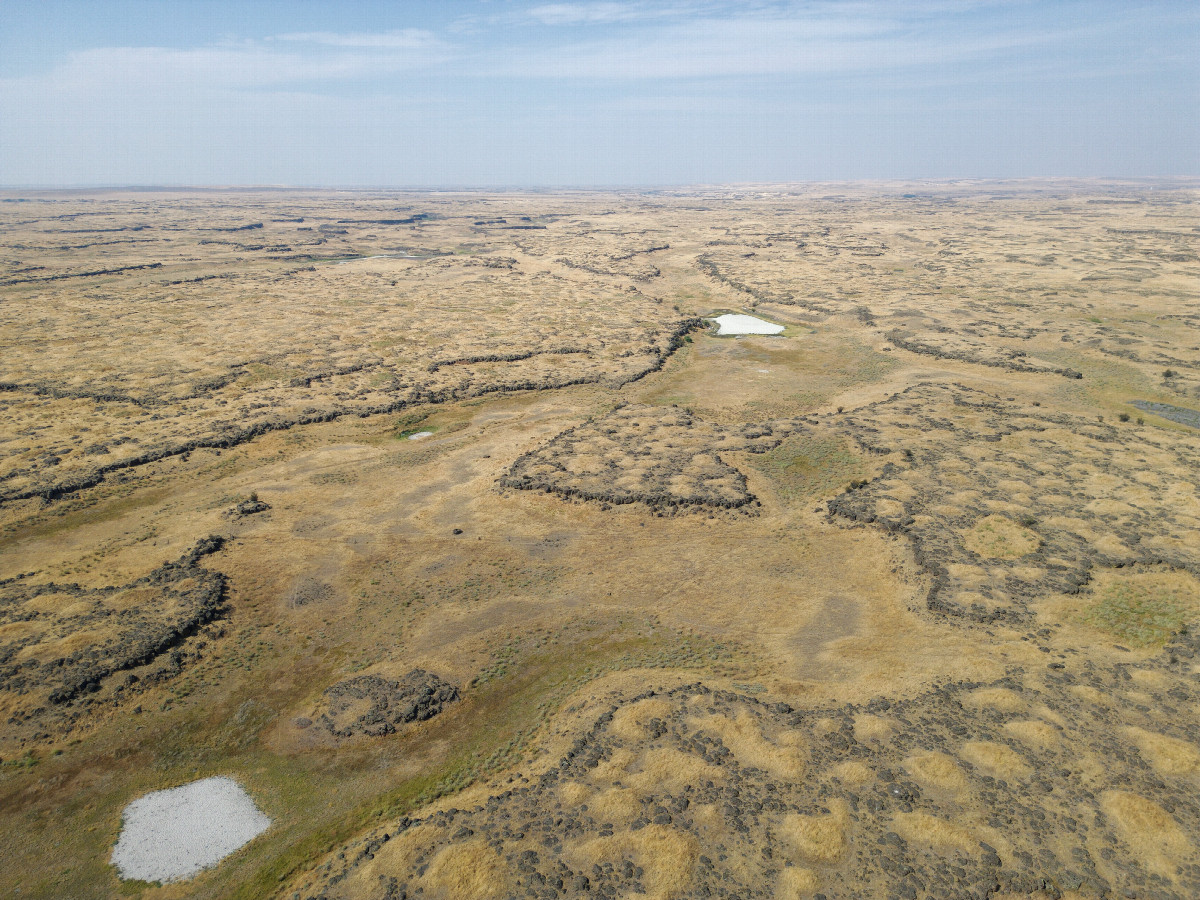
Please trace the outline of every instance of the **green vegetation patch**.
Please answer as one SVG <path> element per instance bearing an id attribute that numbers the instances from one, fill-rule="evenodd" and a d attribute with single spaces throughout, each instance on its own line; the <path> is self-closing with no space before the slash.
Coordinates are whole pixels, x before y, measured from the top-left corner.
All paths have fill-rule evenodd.
<path id="1" fill-rule="evenodd" d="M 398 439 L 406 439 L 410 436 L 423 430 L 434 430 L 433 428 L 421 427 L 432 414 L 431 410 L 403 414 L 397 420 L 394 426 L 393 436 Z"/>
<path id="2" fill-rule="evenodd" d="M 751 464 L 770 480 L 782 499 L 789 503 L 801 503 L 811 499 L 831 496 L 843 491 L 848 483 L 869 477 L 868 467 L 860 455 L 851 449 L 847 441 L 839 437 L 800 434 L 786 439 L 776 448 L 751 460 Z"/>
<path id="3" fill-rule="evenodd" d="M 1039 537 L 1026 526 L 1027 520 L 1020 525 L 1004 516 L 998 515 L 989 515 L 979 520 L 976 524 L 964 537 L 964 544 L 967 549 L 985 558 L 1004 559 L 1015 559 L 1036 551 L 1041 543 Z"/>
<path id="4" fill-rule="evenodd" d="M 414 434 L 425 432 L 446 435 L 465 430 L 470 426 L 471 412 L 453 407 L 448 409 L 419 411 L 402 415 L 396 420 L 392 434 L 395 439 L 405 440 Z"/>
<path id="5" fill-rule="evenodd" d="M 1132 645 L 1140 647 L 1161 646 L 1174 634 L 1180 632 L 1196 612 L 1194 599 L 1175 589 L 1148 580 L 1130 580 L 1110 583 L 1100 590 L 1098 600 L 1080 616 L 1083 621 Z"/>
<path id="6" fill-rule="evenodd" d="M 336 471 L 334 472 L 323 472 L 312 475 L 309 479 L 311 483 L 318 485 L 341 484 L 348 484 L 357 483 L 358 479 L 358 474 L 353 472 L 345 471 Z"/>

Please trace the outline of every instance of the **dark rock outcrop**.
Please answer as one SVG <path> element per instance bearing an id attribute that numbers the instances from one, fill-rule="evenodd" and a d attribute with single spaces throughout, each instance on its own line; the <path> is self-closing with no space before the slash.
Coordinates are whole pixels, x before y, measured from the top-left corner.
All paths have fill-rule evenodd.
<path id="1" fill-rule="evenodd" d="M 336 737 L 347 737 L 360 734 L 377 736 L 394 733 L 400 725 L 429 720 L 441 712 L 445 705 L 458 700 L 459 694 L 456 687 L 430 672 L 417 668 L 407 673 L 398 681 L 392 681 L 377 675 L 361 675 L 336 683 L 325 691 L 327 710 L 316 720 Z"/>

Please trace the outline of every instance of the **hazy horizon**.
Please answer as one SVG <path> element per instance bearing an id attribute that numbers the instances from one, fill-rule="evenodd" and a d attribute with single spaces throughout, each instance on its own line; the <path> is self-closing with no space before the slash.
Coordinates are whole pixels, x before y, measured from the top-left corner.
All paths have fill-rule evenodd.
<path id="1" fill-rule="evenodd" d="M 932 191 L 945 191 L 955 188 L 996 190 L 1005 186 L 1035 185 L 1040 187 L 1056 185 L 1074 189 L 1090 186 L 1113 188 L 1123 186 L 1158 188 L 1200 187 L 1200 175 L 1124 176 L 1074 176 L 1036 175 L 1008 177 L 942 177 L 831 179 L 793 180 L 789 181 L 663 182 L 591 184 L 481 184 L 388 184 L 252 183 L 136 183 L 132 182 L 41 184 L 0 184 L 0 194 L 177 193 L 304 193 L 371 193 L 468 195 L 483 194 L 658 194 L 755 190 L 778 191 L 825 188 L 871 188 L 886 196 L 888 186 L 895 192 L 910 191 L 918 187 Z"/>
<path id="2" fill-rule="evenodd" d="M 125 0 L 103 4 L 63 2 L 9 4 L 0 33 L 0 185 L 10 188 L 269 186 L 378 189 L 625 188 L 706 184 L 931 180 L 1008 180 L 1043 177 L 1135 179 L 1200 175 L 1200 8 L 1188 3 L 878 2 L 660 2 L 344 4 L 334 8 L 307 2 L 170 4 Z"/>

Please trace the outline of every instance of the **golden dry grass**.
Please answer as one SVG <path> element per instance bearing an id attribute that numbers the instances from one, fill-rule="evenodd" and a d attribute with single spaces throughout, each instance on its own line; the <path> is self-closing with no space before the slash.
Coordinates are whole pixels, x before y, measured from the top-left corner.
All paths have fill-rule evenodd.
<path id="1" fill-rule="evenodd" d="M 660 747 L 645 751 L 631 768 L 627 781 L 636 790 L 646 793 L 657 790 L 678 791 L 690 784 L 703 783 L 707 781 L 720 782 L 727 777 L 724 769 L 710 764 L 694 756 L 670 748 Z"/>
<path id="2" fill-rule="evenodd" d="M 631 788 L 610 788 L 594 795 L 588 803 L 592 816 L 602 823 L 610 823 L 627 825 L 639 815 L 642 809 L 639 794 Z"/>
<path id="3" fill-rule="evenodd" d="M 1027 708 L 1027 703 L 1020 695 L 1010 689 L 1004 688 L 984 688 L 972 692 L 967 699 L 971 704 L 1005 713 L 1013 713 L 1020 712 Z"/>
<path id="4" fill-rule="evenodd" d="M 1106 792 L 1101 799 L 1104 810 L 1116 823 L 1122 836 L 1149 869 L 1159 875 L 1166 876 L 1173 874 L 1178 863 L 1194 852 L 1194 845 L 1172 817 L 1160 806 L 1147 798 L 1132 792 L 1115 790 Z"/>
<path id="5" fill-rule="evenodd" d="M 906 840 L 931 847 L 942 852 L 959 851 L 966 853 L 974 852 L 978 846 L 978 840 L 971 830 L 959 824 L 922 812 L 900 813 L 895 817 L 894 824 L 897 833 Z"/>
<path id="6" fill-rule="evenodd" d="M 1141 753 L 1158 773 L 1164 776 L 1173 777 L 1193 777 L 1200 773 L 1200 749 L 1191 743 L 1162 734 L 1135 727 L 1126 729 L 1126 734 L 1136 745 Z"/>
<path id="7" fill-rule="evenodd" d="M 967 548 L 983 557 L 1011 559 L 1019 558 L 1031 553 L 1039 547 L 1040 541 L 1036 534 L 1004 516 L 993 514 L 980 519 L 966 534 L 964 543 Z"/>
<path id="8" fill-rule="evenodd" d="M 848 827 L 848 811 L 844 805 L 837 804 L 829 814 L 820 815 L 804 814 L 789 814 L 782 820 L 779 831 L 784 842 L 796 856 L 797 862 L 824 864 L 835 862 L 845 853 L 847 847 Z"/>
<path id="9" fill-rule="evenodd" d="M 861 762 L 855 761 L 848 761 L 838 764 L 831 770 L 831 774 L 852 785 L 867 783 L 874 775 L 869 766 Z"/>
<path id="10" fill-rule="evenodd" d="M 563 802 L 569 806 L 577 806 L 586 801 L 593 796 L 592 789 L 588 786 L 579 782 L 567 782 L 560 787 L 559 794 Z"/>
<path id="11" fill-rule="evenodd" d="M 448 900 L 490 900 L 504 895 L 506 868 L 494 850 L 481 840 L 449 844 L 434 856 L 421 880 L 428 896 Z"/>
<path id="12" fill-rule="evenodd" d="M 891 724 L 884 718 L 868 714 L 857 716 L 855 723 L 855 735 L 859 741 L 874 740 L 881 741 L 886 740 L 892 730 Z"/>
<path id="13" fill-rule="evenodd" d="M 960 794 L 967 789 L 967 781 L 959 764 L 949 755 L 939 752 L 931 752 L 910 757 L 905 760 L 905 766 L 918 781 L 927 787 L 938 788 Z"/>
<path id="14" fill-rule="evenodd" d="M 637 831 L 625 832 L 608 837 L 593 839 L 565 848 L 565 855 L 591 865 L 628 859 L 644 869 L 646 896 L 652 900 L 668 900 L 686 890 L 692 881 L 692 872 L 700 847 L 691 835 L 665 826 L 651 825 Z"/>
<path id="15" fill-rule="evenodd" d="M 399 872 L 406 872 L 415 869 L 415 859 L 430 846 L 444 839 L 444 829 L 423 823 L 414 827 L 397 836 L 382 847 L 368 865 L 363 868 L 360 879 L 370 882 L 376 882 L 380 877 Z"/>
<path id="16" fill-rule="evenodd" d="M 962 756 L 974 765 L 999 778 L 1026 778 L 1032 770 L 1019 754 L 1007 745 L 983 741 L 965 743 L 962 748 Z"/>
<path id="17" fill-rule="evenodd" d="M 802 900 L 812 895 L 820 887 L 820 880 L 812 870 L 798 866 L 791 866 L 783 869 L 780 873 L 775 892 L 775 900 Z"/>
<path id="18" fill-rule="evenodd" d="M 1035 719 L 1018 720 L 1005 723 L 1004 728 L 1006 732 L 1012 735 L 1022 742 L 1035 748 L 1045 750 L 1052 749 L 1060 745 L 1062 738 L 1061 731 L 1048 722 Z"/>
<path id="19" fill-rule="evenodd" d="M 790 780 L 802 777 L 805 769 L 805 758 L 802 738 L 796 733 L 780 732 L 772 740 L 763 735 L 757 722 L 746 714 L 709 716 L 692 720 L 693 727 L 719 736 L 741 765 L 761 768 L 780 778 Z"/>
<path id="20" fill-rule="evenodd" d="M 615 733 L 628 740 L 636 740 L 644 736 L 649 722 L 656 717 L 660 717 L 670 711 L 670 704 L 660 698 L 649 698 L 621 707 L 614 715 L 612 726 Z"/>

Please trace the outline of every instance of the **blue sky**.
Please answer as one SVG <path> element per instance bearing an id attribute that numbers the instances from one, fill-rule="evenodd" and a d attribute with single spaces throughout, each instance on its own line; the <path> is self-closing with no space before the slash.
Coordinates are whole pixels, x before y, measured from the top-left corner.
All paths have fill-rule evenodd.
<path id="1" fill-rule="evenodd" d="M 981 0 L 823 0 L 736 3 L 683 0 L 580 2 L 221 2 L 0 0 L 0 185 L 251 184 L 429 186 L 591 186 L 910 178 L 1200 175 L 1200 2 L 985 2 Z"/>

